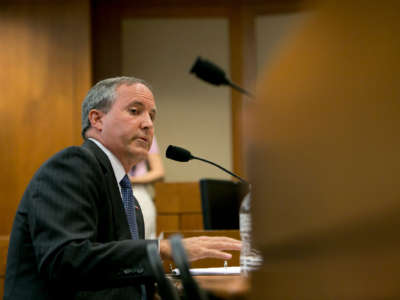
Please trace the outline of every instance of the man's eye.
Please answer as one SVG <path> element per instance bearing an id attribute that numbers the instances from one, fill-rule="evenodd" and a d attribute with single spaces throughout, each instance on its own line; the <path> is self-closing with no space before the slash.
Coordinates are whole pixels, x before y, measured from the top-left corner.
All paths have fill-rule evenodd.
<path id="1" fill-rule="evenodd" d="M 138 110 L 134 108 L 135 109 L 130 109 L 130 113 L 135 114 L 139 113 L 138 112 Z"/>

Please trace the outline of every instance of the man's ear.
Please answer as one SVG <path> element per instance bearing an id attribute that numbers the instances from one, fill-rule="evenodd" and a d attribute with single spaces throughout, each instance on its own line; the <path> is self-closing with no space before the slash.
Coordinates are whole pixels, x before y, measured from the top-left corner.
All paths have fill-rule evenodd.
<path id="1" fill-rule="evenodd" d="M 105 114 L 105 113 L 100 110 L 96 109 L 93 109 L 89 111 L 88 118 L 91 125 L 91 126 L 101 132 L 103 127 L 103 119 L 102 119 Z"/>

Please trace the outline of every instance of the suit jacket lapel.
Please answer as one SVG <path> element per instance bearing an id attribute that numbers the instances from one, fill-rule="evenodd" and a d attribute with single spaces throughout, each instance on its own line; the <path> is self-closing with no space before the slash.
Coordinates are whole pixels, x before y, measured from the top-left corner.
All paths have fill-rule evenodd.
<path id="1" fill-rule="evenodd" d="M 119 188 L 117 183 L 115 177 L 111 164 L 106 154 L 93 142 L 87 139 L 82 146 L 94 155 L 99 162 L 104 173 L 105 181 L 107 185 L 106 189 L 107 191 L 106 199 L 111 202 L 112 212 L 112 217 L 114 225 L 116 238 L 118 240 L 130 239 L 131 237 L 129 226 L 127 221 L 125 212 L 121 198 Z"/>

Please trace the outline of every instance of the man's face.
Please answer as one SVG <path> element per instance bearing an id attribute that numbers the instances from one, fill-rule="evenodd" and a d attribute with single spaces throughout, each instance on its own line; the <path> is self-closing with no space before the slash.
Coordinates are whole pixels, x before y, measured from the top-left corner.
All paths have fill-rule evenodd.
<path id="1" fill-rule="evenodd" d="M 154 130 L 153 123 L 156 113 L 155 101 L 151 92 L 144 84 L 137 84 L 127 85 L 123 84 L 116 89 L 117 96 L 109 111 L 101 117 L 102 122 L 101 137 L 102 142 L 121 162 L 125 168 L 130 168 L 138 162 L 146 158 L 152 143 Z"/>

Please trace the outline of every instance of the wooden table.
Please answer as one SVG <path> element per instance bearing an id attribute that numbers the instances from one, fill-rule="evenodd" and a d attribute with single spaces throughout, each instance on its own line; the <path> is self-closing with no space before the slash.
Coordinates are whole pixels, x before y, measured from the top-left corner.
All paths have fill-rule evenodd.
<path id="1" fill-rule="evenodd" d="M 199 275 L 194 277 L 200 287 L 220 299 L 239 300 L 246 299 L 249 291 L 249 278 L 239 275 Z M 183 291 L 183 288 L 179 278 L 175 276 L 169 277 L 172 281 L 179 291 Z"/>
<path id="2" fill-rule="evenodd" d="M 194 276 L 194 277 L 201 287 L 219 298 L 224 299 L 246 299 L 249 289 L 249 278 L 239 275 L 209 275 L 205 276 Z"/>

